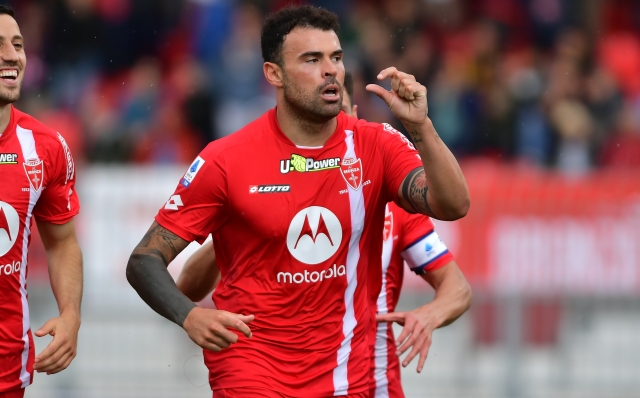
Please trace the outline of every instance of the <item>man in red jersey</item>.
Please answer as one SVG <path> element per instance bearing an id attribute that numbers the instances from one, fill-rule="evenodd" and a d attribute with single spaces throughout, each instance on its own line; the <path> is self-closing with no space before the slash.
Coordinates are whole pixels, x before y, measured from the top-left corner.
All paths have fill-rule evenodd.
<path id="1" fill-rule="evenodd" d="M 66 368 L 75 356 L 80 319 L 80 304 L 82 292 L 82 266 L 81 253 L 76 239 L 73 218 L 79 211 L 79 202 L 74 188 L 75 178 L 74 164 L 67 144 L 60 134 L 13 107 L 12 103 L 18 100 L 26 64 L 23 40 L 12 9 L 0 5 L 0 251 L 0 398 L 22 397 L 26 386 L 32 382 L 34 369 L 49 374 L 56 373 Z M 32 224 L 34 216 L 47 253 L 51 284 L 61 315 L 48 321 L 35 334 L 40 337 L 49 334 L 54 336 L 52 341 L 35 359 L 33 339 L 30 328 L 26 286 L 28 253 Z"/>
<path id="2" fill-rule="evenodd" d="M 429 217 L 419 214 L 409 214 L 392 202 L 387 205 L 383 232 L 382 273 L 381 284 L 374 289 L 380 292 L 375 303 L 371 304 L 379 315 L 377 327 L 372 329 L 371 346 L 371 362 L 370 397 L 385 398 L 403 398 L 398 351 L 405 352 L 411 345 L 415 347 L 403 363 L 404 367 L 419 353 L 418 373 L 422 370 L 431 341 L 431 336 L 434 329 L 450 324 L 469 308 L 471 300 L 471 289 L 444 243 L 440 240 Z M 176 283 L 179 289 L 193 302 L 202 301 L 214 288 L 219 280 L 220 273 L 216 263 L 213 241 L 208 241 L 188 259 Z M 423 277 L 436 291 L 436 297 L 432 302 L 407 314 L 393 314 L 397 305 L 403 280 L 405 259 L 413 271 Z M 349 116 L 357 117 L 357 106 L 353 104 L 353 80 L 348 72 L 345 76 L 342 110 Z M 391 325 L 391 321 L 401 321 L 406 327 L 406 331 L 397 339 L 403 342 L 411 336 L 419 341 L 414 345 L 408 341 L 406 347 L 397 347 Z"/>
<path id="3" fill-rule="evenodd" d="M 184 328 L 190 337 L 205 350 L 205 360 L 210 372 L 210 383 L 216 397 L 315 397 L 338 396 L 364 397 L 369 395 L 369 335 L 374 321 L 369 300 L 369 278 L 380 278 L 382 241 L 378 237 L 384 222 L 385 203 L 393 200 L 406 209 L 445 219 L 464 217 L 470 205 L 466 183 L 455 158 L 439 138 L 426 114 L 426 89 L 411 76 L 390 68 L 380 72 L 379 79 L 391 78 L 391 92 L 376 85 L 366 87 L 383 98 L 414 138 L 418 151 L 403 136 L 389 126 L 360 121 L 340 113 L 344 75 L 336 14 L 310 6 L 284 8 L 266 19 L 261 37 L 266 80 L 276 88 L 277 107 L 236 133 L 208 145 L 194 161 L 129 260 L 126 277 L 139 294 L 156 311 Z M 211 232 L 222 278 L 213 298 L 218 310 L 199 308 L 179 291 L 165 267 L 191 240 L 202 242 Z M 229 328 L 235 329 L 248 338 L 243 338 Z"/>

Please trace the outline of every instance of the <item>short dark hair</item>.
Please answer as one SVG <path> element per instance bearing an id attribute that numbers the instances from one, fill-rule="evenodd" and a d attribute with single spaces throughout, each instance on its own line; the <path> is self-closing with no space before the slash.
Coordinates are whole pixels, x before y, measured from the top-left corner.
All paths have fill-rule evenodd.
<path id="1" fill-rule="evenodd" d="M 332 30 L 337 33 L 339 30 L 339 24 L 337 15 L 325 9 L 315 7 L 307 5 L 301 6 L 289 6 L 267 16 L 263 25 L 261 36 L 261 43 L 262 55 L 265 62 L 272 62 L 282 66 L 282 46 L 286 37 L 294 28 L 298 27 L 319 29 L 325 31 Z"/>
<path id="2" fill-rule="evenodd" d="M 15 13 L 13 8 L 9 6 L 0 4 L 0 15 L 4 14 L 9 15 L 13 18 L 15 19 Z"/>
<path id="3" fill-rule="evenodd" d="M 350 106 L 354 106 L 353 92 L 354 94 L 353 83 L 353 77 L 351 73 L 346 71 L 344 79 L 344 88 L 349 97 L 350 101 Z"/>

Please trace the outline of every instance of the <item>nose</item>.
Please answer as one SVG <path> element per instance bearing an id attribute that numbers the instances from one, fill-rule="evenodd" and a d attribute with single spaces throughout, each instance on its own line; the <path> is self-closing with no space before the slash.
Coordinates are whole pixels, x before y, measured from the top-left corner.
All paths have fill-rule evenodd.
<path id="1" fill-rule="evenodd" d="M 324 63 L 323 72 L 323 78 L 332 77 L 333 77 L 337 76 L 337 72 L 338 72 L 336 65 L 334 63 L 331 59 L 327 59 Z"/>
<path id="2" fill-rule="evenodd" d="M 3 61 L 8 62 L 17 62 L 19 59 L 18 54 L 14 47 L 12 42 L 10 40 L 4 39 L 2 44 L 0 47 L 0 57 Z"/>

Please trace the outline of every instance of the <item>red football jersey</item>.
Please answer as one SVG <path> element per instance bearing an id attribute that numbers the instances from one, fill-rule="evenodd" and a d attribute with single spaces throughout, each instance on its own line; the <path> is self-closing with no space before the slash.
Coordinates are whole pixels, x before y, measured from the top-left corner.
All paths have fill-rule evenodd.
<path id="1" fill-rule="evenodd" d="M 172 196 L 156 218 L 158 223 L 185 239 L 202 242 L 212 232 L 217 261 L 222 277 L 212 297 L 216 307 L 230 312 L 256 315 L 250 326 L 253 336 L 250 340 L 241 336 L 238 343 L 218 353 L 205 350 L 205 361 L 210 371 L 210 383 L 213 390 L 239 387 L 268 389 L 297 397 L 321 397 L 367 392 L 369 387 L 369 331 L 374 328 L 371 301 L 380 292 L 370 293 L 368 282 L 381 280 L 382 231 L 386 202 L 398 199 L 398 189 L 406 174 L 423 164 L 409 140 L 389 126 L 371 123 L 338 114 L 336 130 L 323 147 L 302 147 L 294 145 L 279 128 L 274 109 L 234 134 L 209 144 L 191 165 Z"/>
<path id="2" fill-rule="evenodd" d="M 79 202 L 75 190 L 75 168 L 68 146 L 61 135 L 29 116 L 12 107 L 10 122 L 0 138 L 0 359 L 0 392 L 26 387 L 32 382 L 34 355 L 33 340 L 30 329 L 26 284 L 29 242 L 34 215 L 38 220 L 64 225 L 79 212 Z"/>
<path id="3" fill-rule="evenodd" d="M 453 260 L 453 256 L 435 232 L 433 223 L 429 217 L 419 214 L 409 214 L 394 203 L 389 203 L 386 212 L 383 235 L 382 274 L 382 285 L 375 305 L 377 312 L 382 314 L 395 311 L 399 298 L 404 275 L 404 261 L 416 274 L 421 274 L 438 269 Z M 400 376 L 400 367 L 399 358 L 395 355 L 396 350 L 395 339 L 391 323 L 380 323 L 375 330 L 376 335 L 371 360 L 372 375 L 370 389 L 370 396 L 377 398 L 404 398 Z"/>

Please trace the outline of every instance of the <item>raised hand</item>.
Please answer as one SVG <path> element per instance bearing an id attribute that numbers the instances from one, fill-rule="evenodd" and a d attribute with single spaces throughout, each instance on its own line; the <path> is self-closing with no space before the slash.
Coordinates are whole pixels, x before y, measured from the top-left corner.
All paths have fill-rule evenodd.
<path id="1" fill-rule="evenodd" d="M 188 314 L 184 322 L 183 327 L 191 339 L 202 348 L 218 352 L 234 343 L 238 342 L 238 335 L 227 329 L 230 328 L 238 330 L 248 338 L 252 336 L 251 331 L 247 324 L 254 320 L 254 315 L 244 315 L 236 314 L 221 310 L 203 309 L 205 308 L 195 307 Z"/>
<path id="2" fill-rule="evenodd" d="M 416 81 L 414 76 L 397 70 L 394 66 L 383 70 L 377 77 L 378 80 L 391 79 L 391 89 L 389 92 L 379 85 L 373 84 L 366 85 L 366 90 L 378 95 L 389 107 L 392 113 L 407 127 L 421 125 L 427 120 L 427 100 L 426 95 L 427 91 L 426 87 Z"/>

